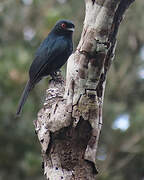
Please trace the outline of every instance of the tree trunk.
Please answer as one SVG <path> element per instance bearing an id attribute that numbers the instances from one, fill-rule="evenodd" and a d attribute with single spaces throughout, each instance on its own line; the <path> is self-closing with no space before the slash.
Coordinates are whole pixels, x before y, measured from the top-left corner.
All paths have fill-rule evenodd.
<path id="1" fill-rule="evenodd" d="M 96 154 L 99 136 L 102 124 L 102 110 L 107 73 L 113 59 L 116 45 L 116 37 L 121 20 L 126 10 L 134 0 L 85 0 L 86 8 L 86 12 L 83 30 L 79 44 L 75 52 L 70 57 L 68 61 L 66 83 L 56 83 L 52 80 L 49 84 L 49 88 L 46 94 L 46 99 L 43 107 L 38 114 L 38 118 L 35 122 L 35 129 L 41 145 L 42 151 L 44 175 L 45 175 L 47 180 L 94 180 L 98 171 L 96 167 Z"/>

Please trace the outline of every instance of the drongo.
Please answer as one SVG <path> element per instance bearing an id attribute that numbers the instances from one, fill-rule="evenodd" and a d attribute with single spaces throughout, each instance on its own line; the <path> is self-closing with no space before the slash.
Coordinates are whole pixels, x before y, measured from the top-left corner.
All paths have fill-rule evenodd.
<path id="1" fill-rule="evenodd" d="M 59 20 L 55 25 L 44 41 L 42 42 L 40 46 L 37 50 L 35 56 L 35 57 L 30 67 L 29 72 L 29 80 L 28 80 L 20 100 L 16 115 L 19 115 L 25 102 L 27 98 L 29 93 L 34 87 L 42 78 L 51 75 L 53 78 L 53 74 L 57 71 L 64 65 L 68 58 L 71 54 L 73 50 L 72 36 L 74 29 L 74 25 L 71 21 L 67 20 Z"/>

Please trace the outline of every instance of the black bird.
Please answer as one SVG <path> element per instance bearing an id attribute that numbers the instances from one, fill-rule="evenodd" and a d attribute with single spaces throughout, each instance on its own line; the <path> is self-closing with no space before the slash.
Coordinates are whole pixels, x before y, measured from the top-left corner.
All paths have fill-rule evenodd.
<path id="1" fill-rule="evenodd" d="M 19 115 L 25 102 L 27 98 L 29 93 L 40 80 L 44 77 L 50 75 L 53 77 L 53 74 L 63 66 L 71 54 L 73 50 L 72 36 L 74 29 L 74 25 L 71 21 L 65 20 L 59 20 L 54 27 L 43 42 L 42 42 L 40 46 L 37 50 L 35 56 L 35 57 L 30 67 L 29 74 L 29 79 L 22 94 L 16 114 Z"/>

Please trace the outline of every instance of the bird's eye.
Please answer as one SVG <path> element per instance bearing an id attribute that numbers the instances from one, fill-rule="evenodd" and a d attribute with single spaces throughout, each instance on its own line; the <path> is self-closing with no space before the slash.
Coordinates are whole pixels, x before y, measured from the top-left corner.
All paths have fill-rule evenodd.
<path id="1" fill-rule="evenodd" d="M 66 24 L 64 23 L 62 23 L 61 26 L 62 28 L 66 28 Z"/>

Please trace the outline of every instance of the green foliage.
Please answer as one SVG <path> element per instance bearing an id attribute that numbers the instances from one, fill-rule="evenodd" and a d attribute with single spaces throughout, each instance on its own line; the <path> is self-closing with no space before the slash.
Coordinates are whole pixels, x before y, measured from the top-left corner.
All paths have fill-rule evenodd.
<path id="1" fill-rule="evenodd" d="M 28 70 L 34 56 L 34 53 L 41 41 L 45 38 L 52 27 L 58 19 L 68 19 L 73 20 L 76 25 L 76 29 L 74 37 L 75 48 L 79 40 L 84 16 L 84 2 L 81 0 L 77 2 L 73 0 L 60 3 L 60 0 L 42 0 L 2 0 L 0 3 L 0 88 L 0 102 L 1 100 L 0 114 L 0 180 L 32 180 L 43 179 L 41 166 L 40 149 L 39 144 L 35 135 L 32 120 L 36 119 L 37 113 L 43 103 L 45 91 L 47 87 L 47 81 L 43 80 L 33 91 L 30 95 L 23 111 L 22 116 L 18 119 L 14 118 L 19 99 L 28 77 Z M 144 135 L 143 131 L 144 105 L 144 98 L 143 94 L 144 90 L 144 79 L 139 76 L 139 70 L 144 68 L 144 62 L 140 55 L 140 51 L 144 43 L 144 15 L 143 17 L 144 4 L 143 0 L 139 0 L 134 3 L 128 11 L 124 20 L 121 25 L 119 32 L 115 59 L 109 73 L 105 96 L 105 100 L 103 114 L 103 118 L 104 124 L 102 130 L 99 146 L 98 159 L 100 169 L 99 180 L 128 180 L 126 179 L 136 180 L 144 178 L 144 144 L 143 139 Z M 113 128 L 113 122 L 123 114 L 128 114 L 130 121 L 130 126 L 125 130 Z M 63 73 L 65 73 L 65 68 L 63 67 Z"/>

